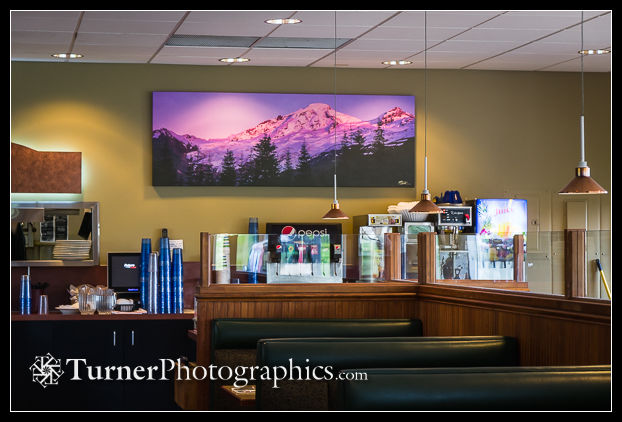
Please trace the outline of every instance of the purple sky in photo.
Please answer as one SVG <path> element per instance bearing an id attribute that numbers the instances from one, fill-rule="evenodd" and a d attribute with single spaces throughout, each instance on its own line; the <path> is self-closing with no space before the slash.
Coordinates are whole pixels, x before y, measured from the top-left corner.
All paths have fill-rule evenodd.
<path id="1" fill-rule="evenodd" d="M 166 128 L 180 134 L 190 134 L 203 139 L 223 138 L 255 126 L 260 122 L 293 112 L 314 103 L 324 103 L 335 109 L 335 96 L 331 94 L 296 94 L 244 93 L 194 92 L 153 92 L 153 129 Z M 394 107 L 399 107 L 406 112 L 415 115 L 414 96 L 376 95 L 337 95 L 336 111 L 365 120 L 373 119 Z"/>

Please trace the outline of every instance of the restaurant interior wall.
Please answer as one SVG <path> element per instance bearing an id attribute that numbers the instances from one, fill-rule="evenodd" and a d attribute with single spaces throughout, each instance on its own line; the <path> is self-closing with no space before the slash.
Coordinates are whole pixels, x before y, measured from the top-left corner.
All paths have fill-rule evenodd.
<path id="1" fill-rule="evenodd" d="M 106 264 L 107 252 L 140 250 L 140 237 L 158 238 L 162 227 L 168 228 L 171 239 L 184 239 L 184 261 L 199 261 L 199 232 L 246 232 L 249 217 L 258 217 L 261 231 L 266 222 L 319 222 L 333 188 L 255 187 L 153 187 L 151 181 L 151 92 L 156 91 L 184 91 L 333 93 L 335 80 L 334 69 L 237 66 L 191 66 L 177 65 L 11 62 L 11 141 L 42 151 L 81 151 L 83 159 L 82 194 L 11 194 L 12 200 L 64 200 L 99 201 L 101 217 L 101 264 Z M 579 148 L 580 74 L 572 72 L 532 72 L 429 69 L 428 74 L 428 134 L 429 186 L 433 197 L 447 190 L 459 190 L 462 198 L 489 197 L 528 198 L 530 231 L 559 231 L 567 227 L 567 202 L 585 202 L 588 230 L 610 230 L 610 194 L 593 196 L 561 196 L 556 193 L 567 183 L 576 165 Z M 423 186 L 423 153 L 424 73 L 422 69 L 336 69 L 337 94 L 391 94 L 416 96 L 416 186 L 412 188 L 339 188 L 341 207 L 350 215 L 386 212 L 387 205 L 416 200 Z M 595 179 L 611 193 L 611 73 L 585 73 L 586 157 Z M 344 221 L 344 233 L 352 233 L 352 220 Z"/>

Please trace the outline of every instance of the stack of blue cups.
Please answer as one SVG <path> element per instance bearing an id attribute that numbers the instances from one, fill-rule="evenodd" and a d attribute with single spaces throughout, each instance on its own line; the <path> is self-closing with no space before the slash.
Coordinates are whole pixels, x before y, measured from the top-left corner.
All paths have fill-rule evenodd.
<path id="1" fill-rule="evenodd" d="M 174 248 L 172 252 L 172 270 L 171 276 L 173 288 L 173 293 L 172 308 L 174 314 L 182 314 L 184 309 L 183 292 L 183 268 L 182 249 L 178 248 Z"/>
<path id="2" fill-rule="evenodd" d="M 20 294 L 19 298 L 20 302 L 20 314 L 31 314 L 31 296 L 30 275 L 22 275 L 20 285 Z"/>
<path id="3" fill-rule="evenodd" d="M 160 302 L 159 313 L 166 314 L 172 313 L 171 310 L 171 268 L 170 263 L 171 261 L 169 245 L 169 238 L 161 238 L 160 241 L 159 266 Z"/>
<path id="4" fill-rule="evenodd" d="M 141 244 L 141 253 L 140 276 L 140 299 L 141 305 L 143 309 L 147 310 L 149 306 L 148 304 L 149 296 L 148 288 L 149 274 L 149 258 L 151 251 L 151 238 L 143 238 Z"/>

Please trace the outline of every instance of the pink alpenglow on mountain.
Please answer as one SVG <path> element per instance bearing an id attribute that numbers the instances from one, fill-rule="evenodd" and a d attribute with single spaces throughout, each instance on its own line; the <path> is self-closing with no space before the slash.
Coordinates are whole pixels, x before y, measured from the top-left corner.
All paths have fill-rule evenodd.
<path id="1" fill-rule="evenodd" d="M 345 133 L 350 134 L 360 131 L 367 144 L 371 143 L 378 128 L 377 122 L 381 121 L 387 146 L 401 143 L 414 136 L 414 115 L 405 112 L 397 106 L 371 120 L 365 121 L 337 111 L 336 115 L 337 125 L 337 132 L 334 131 L 335 110 L 328 104 L 314 103 L 286 115 L 279 115 L 269 120 L 264 121 L 244 131 L 219 139 L 202 139 L 189 134 L 180 135 L 166 129 L 154 130 L 154 139 L 158 137 L 161 131 L 165 131 L 184 144 L 196 145 L 215 167 L 220 167 L 226 150 L 231 150 L 236 157 L 248 157 L 254 144 L 267 135 L 277 146 L 279 155 L 285 154 L 288 149 L 293 160 L 296 158 L 304 142 L 311 157 L 333 150 L 337 143 L 337 149 Z"/>

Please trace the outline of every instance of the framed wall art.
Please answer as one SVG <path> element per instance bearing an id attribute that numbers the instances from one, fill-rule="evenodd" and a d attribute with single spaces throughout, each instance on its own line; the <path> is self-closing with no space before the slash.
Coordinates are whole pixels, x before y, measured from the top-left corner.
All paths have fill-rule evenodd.
<path id="1" fill-rule="evenodd" d="M 152 184 L 158 186 L 332 186 L 336 162 L 339 186 L 362 187 L 415 187 L 415 96 L 245 93 L 205 92 L 153 92 L 152 171 Z"/>

